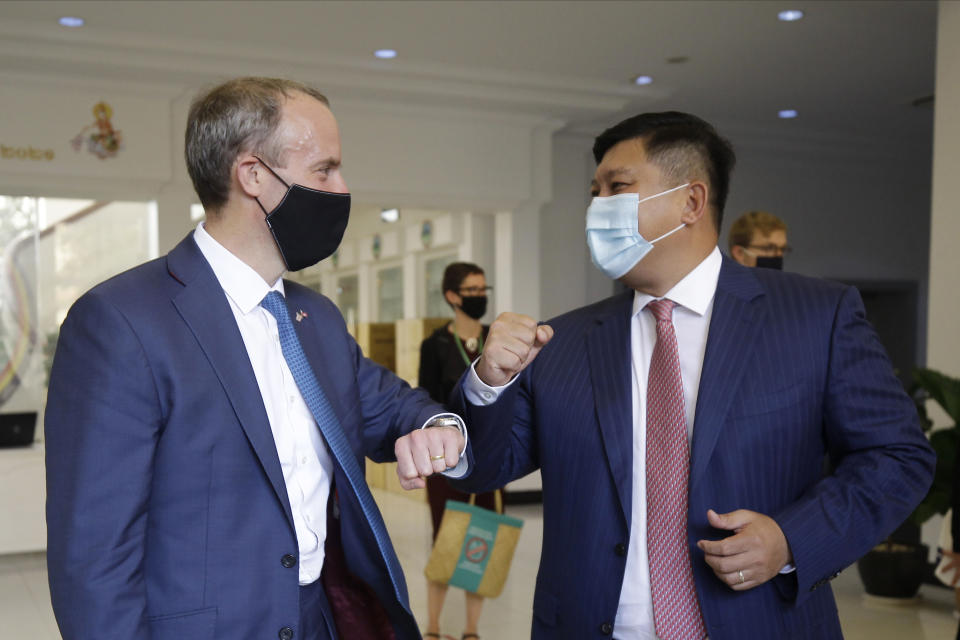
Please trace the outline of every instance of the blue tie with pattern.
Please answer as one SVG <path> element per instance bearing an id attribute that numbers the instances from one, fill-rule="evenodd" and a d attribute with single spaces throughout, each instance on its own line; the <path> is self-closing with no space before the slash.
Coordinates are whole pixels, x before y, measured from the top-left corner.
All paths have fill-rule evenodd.
<path id="1" fill-rule="evenodd" d="M 310 367 L 294 329 L 283 297 L 278 291 L 270 291 L 260 303 L 277 321 L 281 348 L 285 359 L 306 404 L 316 421 L 331 453 L 343 471 L 354 493 L 373 532 L 381 554 L 385 562 L 399 602 L 408 607 L 404 593 L 402 571 L 388 536 L 384 522 L 366 483 L 364 474 L 333 410 Z"/>

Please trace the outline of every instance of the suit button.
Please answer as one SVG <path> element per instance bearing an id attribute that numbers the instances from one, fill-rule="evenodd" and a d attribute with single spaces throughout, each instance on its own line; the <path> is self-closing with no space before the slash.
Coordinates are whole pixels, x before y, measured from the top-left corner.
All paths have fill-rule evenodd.
<path id="1" fill-rule="evenodd" d="M 297 561 L 296 557 L 290 554 L 286 554 L 282 556 L 281 561 L 282 566 L 286 568 L 291 568 L 295 566 Z"/>
<path id="2" fill-rule="evenodd" d="M 617 543 L 614 548 L 615 554 L 619 556 L 626 556 L 627 552 L 627 548 L 625 544 L 621 543 Z"/>
<path id="3" fill-rule="evenodd" d="M 289 627 L 284 627 L 279 630 L 278 637 L 282 640 L 292 640 L 294 636 L 293 630 Z"/>
<path id="4" fill-rule="evenodd" d="M 599 629 L 602 634 L 607 635 L 611 635 L 613 630 L 613 626 L 610 622 L 605 622 L 600 625 Z"/>

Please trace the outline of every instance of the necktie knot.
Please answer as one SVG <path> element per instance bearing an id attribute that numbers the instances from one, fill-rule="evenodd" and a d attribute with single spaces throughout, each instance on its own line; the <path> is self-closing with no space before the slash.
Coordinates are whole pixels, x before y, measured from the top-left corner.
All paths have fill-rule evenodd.
<path id="1" fill-rule="evenodd" d="M 283 319 L 289 319 L 289 315 L 286 309 L 285 301 L 283 295 L 276 291 L 270 291 L 263 299 L 259 305 L 267 310 L 277 321 L 279 325 Z"/>
<path id="2" fill-rule="evenodd" d="M 672 311 L 675 305 L 673 301 L 666 299 L 652 300 L 646 305 L 651 311 L 658 322 L 668 321 L 666 322 L 672 321 Z"/>

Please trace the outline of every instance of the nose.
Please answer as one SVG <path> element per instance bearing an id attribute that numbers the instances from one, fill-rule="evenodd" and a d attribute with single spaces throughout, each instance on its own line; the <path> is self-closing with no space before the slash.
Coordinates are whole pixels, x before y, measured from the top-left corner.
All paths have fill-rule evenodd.
<path id="1" fill-rule="evenodd" d="M 349 189 L 341 173 L 338 171 L 335 177 L 335 180 L 331 183 L 330 188 L 331 192 L 338 193 L 349 193 Z"/>

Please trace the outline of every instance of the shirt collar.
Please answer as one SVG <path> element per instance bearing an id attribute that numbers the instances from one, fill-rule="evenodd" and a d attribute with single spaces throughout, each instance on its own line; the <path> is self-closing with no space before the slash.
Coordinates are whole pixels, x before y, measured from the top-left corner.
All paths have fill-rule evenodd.
<path id="1" fill-rule="evenodd" d="M 713 251 L 700 263 L 663 296 L 663 297 L 701 316 L 705 314 L 715 294 L 722 262 L 722 257 L 718 247 L 714 247 Z M 634 295 L 633 315 L 639 313 L 650 302 L 658 298 L 638 291 Z"/>
<path id="2" fill-rule="evenodd" d="M 213 270 L 216 277 L 226 294 L 243 313 L 247 314 L 255 309 L 270 291 L 277 291 L 284 295 L 283 281 L 281 276 L 271 288 L 255 270 L 219 243 L 205 230 L 203 222 L 199 222 L 194 234 L 194 238 L 201 252 Z"/>

